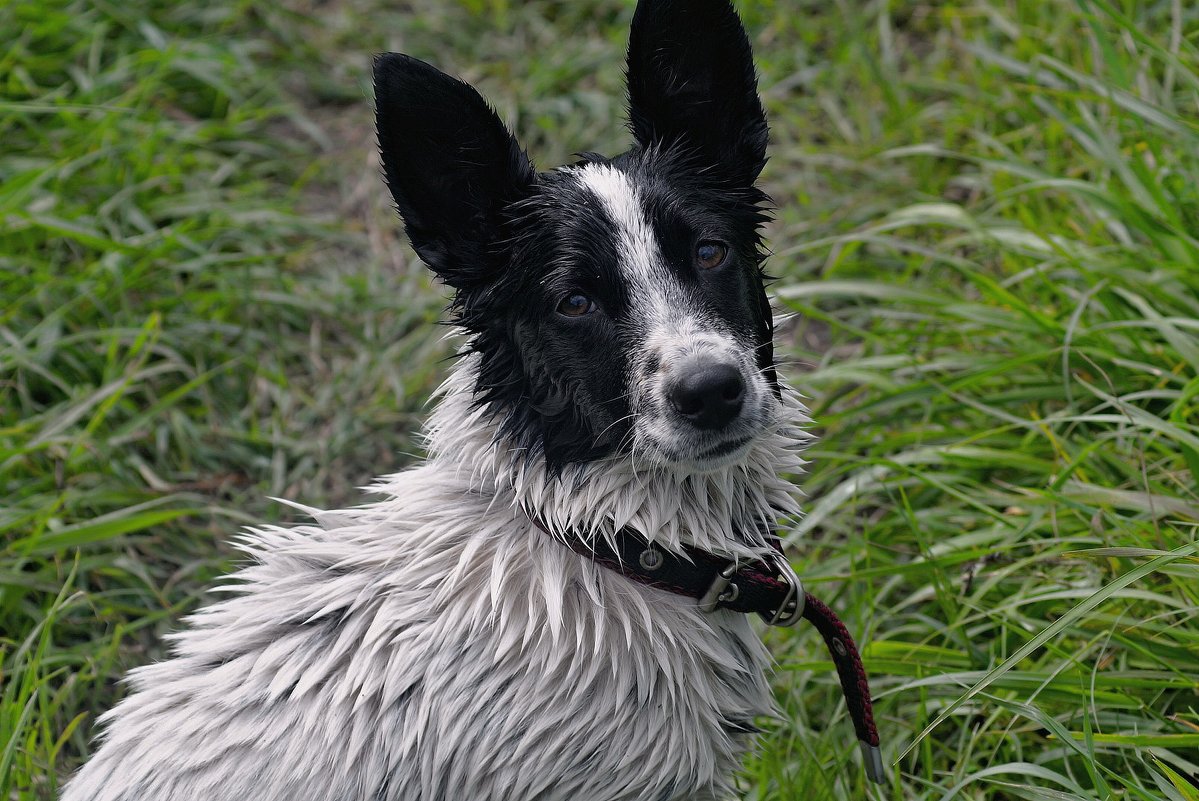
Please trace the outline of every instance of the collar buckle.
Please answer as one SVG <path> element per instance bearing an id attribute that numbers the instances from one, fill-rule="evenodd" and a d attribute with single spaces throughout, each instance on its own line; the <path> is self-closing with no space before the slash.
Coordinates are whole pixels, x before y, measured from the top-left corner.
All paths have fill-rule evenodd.
<path id="1" fill-rule="evenodd" d="M 718 573 L 704 594 L 699 600 L 698 605 L 701 612 L 711 613 L 717 610 L 722 603 L 734 600 L 739 596 L 739 586 L 731 581 L 738 568 L 737 562 L 733 561 Z"/>
<path id="2" fill-rule="evenodd" d="M 783 554 L 778 552 L 771 552 L 765 560 L 770 567 L 774 569 L 780 579 L 787 584 L 787 592 L 783 600 L 773 612 L 759 612 L 760 616 L 768 625 L 786 627 L 792 626 L 802 618 L 805 604 L 805 592 L 799 578 Z"/>

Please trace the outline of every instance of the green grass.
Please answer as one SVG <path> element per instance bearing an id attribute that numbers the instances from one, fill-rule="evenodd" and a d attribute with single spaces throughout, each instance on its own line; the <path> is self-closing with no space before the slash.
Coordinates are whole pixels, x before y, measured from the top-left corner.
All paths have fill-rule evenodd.
<path id="1" fill-rule="evenodd" d="M 809 396 L 821 436 L 806 483 L 808 516 L 791 537 L 793 559 L 808 583 L 863 637 L 892 784 L 867 791 L 833 672 L 814 631 L 770 631 L 786 720 L 771 729 L 742 782 L 747 799 L 1199 799 L 1199 72 L 1199 16 L 1189 3 L 1026 0 L 867 3 L 741 2 L 754 36 L 774 141 L 765 181 L 780 207 L 771 234 L 778 304 L 795 315 L 779 332 L 788 377 Z M 43 799 L 87 752 L 93 717 L 119 697 L 122 672 L 162 654 L 161 638 L 232 560 L 225 544 L 243 521 L 279 517 L 270 494 L 319 503 L 353 502 L 355 486 L 405 463 L 426 397 L 443 370 L 438 292 L 402 242 L 374 164 L 367 73 L 370 52 L 392 48 L 425 57 L 480 85 L 545 167 L 581 150 L 622 148 L 620 57 L 632 5 L 614 0 L 488 0 L 261 4 L 12 0 L 0 6 L 0 30 L 15 32 L 0 61 L 0 799 Z"/>

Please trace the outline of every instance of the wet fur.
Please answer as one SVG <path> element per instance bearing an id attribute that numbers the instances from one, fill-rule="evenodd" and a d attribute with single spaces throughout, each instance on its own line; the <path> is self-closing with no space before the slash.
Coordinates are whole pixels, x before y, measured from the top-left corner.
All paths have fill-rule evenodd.
<path id="1" fill-rule="evenodd" d="M 555 542 L 530 521 L 533 516 L 560 536 L 608 537 L 629 525 L 671 551 L 687 543 L 737 558 L 767 551 L 759 523 L 796 512 L 790 476 L 801 470 L 805 415 L 799 400 L 774 375 L 771 322 L 760 270 L 761 194 L 752 186 L 765 158 L 765 129 L 745 36 L 726 0 L 641 0 L 634 22 L 629 61 L 634 150 L 539 174 L 473 89 L 413 60 L 389 55 L 376 64 L 381 149 L 389 183 L 417 251 L 454 291 L 453 315 L 465 342 L 428 425 L 428 460 L 374 485 L 375 502 L 343 511 L 306 509 L 314 525 L 254 528 L 240 540 L 248 562 L 219 589 L 226 597 L 198 611 L 172 639 L 171 658 L 130 673 L 131 695 L 103 717 L 103 744 L 66 788 L 63 801 L 677 801 L 728 798 L 741 757 L 753 743 L 756 719 L 772 713 L 767 654 L 746 616 L 724 611 L 702 615 L 693 600 L 633 584 Z M 747 375 L 747 409 L 737 423 L 753 434 L 733 458 L 703 460 L 715 434 L 687 433 L 662 405 L 662 387 L 680 358 L 734 358 Z M 678 257 L 700 233 L 730 242 L 735 273 L 694 277 Z M 603 303 L 603 319 L 562 321 L 551 316 L 553 300 L 583 280 Z"/>

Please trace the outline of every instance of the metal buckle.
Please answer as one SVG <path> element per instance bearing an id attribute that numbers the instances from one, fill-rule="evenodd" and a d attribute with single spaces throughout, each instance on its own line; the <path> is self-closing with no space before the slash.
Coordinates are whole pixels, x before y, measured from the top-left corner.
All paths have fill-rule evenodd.
<path id="1" fill-rule="evenodd" d="M 777 552 L 772 552 L 766 561 L 775 569 L 781 579 L 788 584 L 788 592 L 780 606 L 772 613 L 760 613 L 761 618 L 769 625 L 786 627 L 794 625 L 803 615 L 805 603 L 805 595 L 802 583 L 784 556 Z"/>
<path id="2" fill-rule="evenodd" d="M 735 561 L 719 572 L 708 589 L 698 602 L 699 609 L 705 613 L 710 613 L 718 609 L 721 603 L 733 600 L 739 595 L 739 589 L 736 584 L 732 583 L 732 578 L 738 569 Z"/>

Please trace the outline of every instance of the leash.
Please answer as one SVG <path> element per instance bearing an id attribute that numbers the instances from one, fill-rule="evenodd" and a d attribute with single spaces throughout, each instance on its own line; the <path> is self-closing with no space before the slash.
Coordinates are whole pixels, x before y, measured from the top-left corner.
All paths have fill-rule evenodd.
<path id="1" fill-rule="evenodd" d="M 611 543 L 603 537 L 593 544 L 578 537 L 558 538 L 534 518 L 533 523 L 549 536 L 596 563 L 638 583 L 697 599 L 700 610 L 709 613 L 719 609 L 758 614 L 770 625 L 791 626 L 805 618 L 819 631 L 833 660 L 861 749 L 867 776 L 876 783 L 886 783 L 886 773 L 881 754 L 879 736 L 875 725 L 867 676 L 857 648 L 846 626 L 827 606 L 807 592 L 781 552 L 781 541 L 773 540 L 776 551 L 763 561 L 741 564 L 689 546 L 683 546 L 683 554 L 667 553 L 627 527 L 618 532 Z"/>

